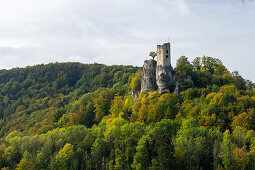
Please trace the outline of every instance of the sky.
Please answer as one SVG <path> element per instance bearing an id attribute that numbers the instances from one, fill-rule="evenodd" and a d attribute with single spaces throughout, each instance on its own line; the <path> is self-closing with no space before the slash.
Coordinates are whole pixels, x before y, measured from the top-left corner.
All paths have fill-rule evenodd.
<path id="1" fill-rule="evenodd" d="M 149 58 L 148 55 L 150 51 L 156 51 L 156 45 L 171 41 L 172 64 L 175 65 L 177 59 L 181 56 L 187 56 L 191 62 L 196 57 L 208 56 L 220 59 L 227 68 L 231 71 L 238 71 L 244 78 L 249 79 L 255 82 L 255 2 L 247 0 L 244 5 L 241 0 L 21 0 L 10 0 L 6 1 L 0 0 L 0 69 L 8 69 L 16 67 L 23 67 L 31 65 L 54 62 L 64 62 L 101 63 L 109 65 L 127 65 L 142 66 L 144 60 Z"/>

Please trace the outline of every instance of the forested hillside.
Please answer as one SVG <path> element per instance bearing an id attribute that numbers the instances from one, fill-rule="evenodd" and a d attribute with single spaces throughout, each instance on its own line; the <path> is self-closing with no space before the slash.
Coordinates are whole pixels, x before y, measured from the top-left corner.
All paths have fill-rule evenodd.
<path id="1" fill-rule="evenodd" d="M 0 70 L 0 167 L 9 169 L 129 169 L 255 169 L 255 85 L 250 81 L 244 79 L 236 72 L 231 73 L 220 60 L 209 57 L 196 58 L 191 62 L 184 56 L 178 59 L 175 70 L 177 79 L 183 81 L 182 92 L 178 95 L 171 93 L 166 93 L 160 96 L 157 91 L 149 94 L 143 93 L 136 99 L 132 99 L 131 90 L 139 92 L 141 80 L 141 68 L 130 66 L 107 66 L 100 64 L 58 63 L 8 70 Z M 187 77 L 191 78 L 192 83 L 184 83 Z"/>

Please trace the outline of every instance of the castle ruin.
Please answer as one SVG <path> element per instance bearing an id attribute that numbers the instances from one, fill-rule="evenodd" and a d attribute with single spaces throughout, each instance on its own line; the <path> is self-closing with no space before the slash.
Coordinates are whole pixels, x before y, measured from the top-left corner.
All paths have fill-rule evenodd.
<path id="1" fill-rule="evenodd" d="M 171 52 L 170 43 L 165 43 L 165 44 L 157 46 L 157 61 L 153 60 L 154 59 L 149 60 L 145 60 L 143 68 L 142 79 L 141 88 L 141 92 L 147 91 L 149 93 L 155 91 L 156 84 L 158 87 L 159 94 L 161 94 L 173 91 L 175 87 L 174 80 L 174 73 L 173 69 L 171 65 Z"/>

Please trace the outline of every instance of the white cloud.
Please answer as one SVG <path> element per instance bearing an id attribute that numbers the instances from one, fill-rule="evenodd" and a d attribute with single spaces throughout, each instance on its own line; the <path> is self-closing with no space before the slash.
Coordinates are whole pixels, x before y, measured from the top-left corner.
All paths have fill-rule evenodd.
<path id="1" fill-rule="evenodd" d="M 255 60 L 252 56 L 255 52 L 253 47 L 254 41 L 255 20 L 253 16 L 255 15 L 254 8 L 254 4 L 243 6 L 236 0 L 236 5 L 232 5 L 226 0 L 216 4 L 210 0 L 205 0 L 200 2 L 197 0 L 138 0 L 130 0 L 126 1 L 122 0 L 24 0 L 10 0 L 1 2 L 0 11 L 0 68 L 7 68 L 59 61 L 75 61 L 92 63 L 97 62 L 108 64 L 142 65 L 144 59 L 148 56 L 148 52 L 152 50 L 156 50 L 156 45 L 163 43 L 170 37 L 172 42 L 173 64 L 180 55 L 186 55 L 192 58 L 197 56 L 208 55 L 221 58 L 226 65 L 232 70 L 238 69 L 245 77 L 255 80 L 254 74 L 252 74 L 253 64 Z M 244 60 L 250 62 L 241 62 Z"/>
<path id="2" fill-rule="evenodd" d="M 181 15 L 182 15 L 186 16 L 190 14 L 190 9 L 186 1 L 187 0 L 178 0 L 177 3 L 177 8 Z"/>

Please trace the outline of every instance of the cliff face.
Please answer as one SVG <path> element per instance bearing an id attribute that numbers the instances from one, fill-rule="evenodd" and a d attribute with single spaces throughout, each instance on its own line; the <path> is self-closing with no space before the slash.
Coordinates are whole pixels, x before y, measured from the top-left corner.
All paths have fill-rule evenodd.
<path id="1" fill-rule="evenodd" d="M 143 67 L 143 70 L 141 84 L 141 92 L 145 91 L 152 92 L 156 90 L 155 88 L 156 82 L 156 69 L 157 61 L 150 59 L 152 60 L 145 60 Z"/>
<path id="2" fill-rule="evenodd" d="M 169 92 L 173 85 L 174 85 L 173 70 L 171 66 L 166 66 L 158 65 L 156 68 L 156 79 L 158 87 L 159 94 L 161 94 Z"/>
<path id="3" fill-rule="evenodd" d="M 171 66 L 167 66 L 157 65 L 157 61 L 153 60 L 145 60 L 143 67 L 143 70 L 141 82 L 141 92 L 147 91 L 148 93 L 152 92 L 156 90 L 155 87 L 157 84 L 159 94 L 167 93 L 168 92 L 173 91 L 175 87 L 174 80 L 174 72 Z"/>

